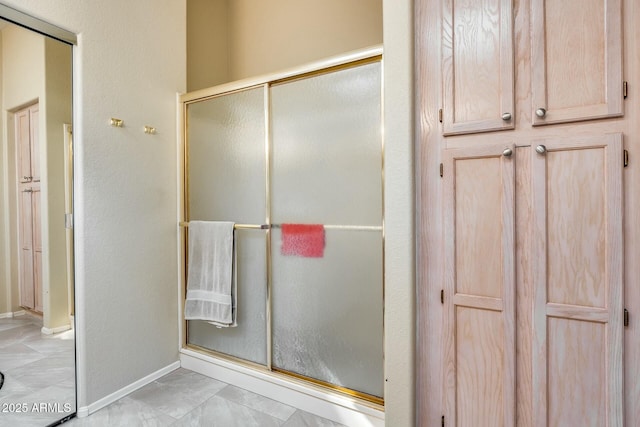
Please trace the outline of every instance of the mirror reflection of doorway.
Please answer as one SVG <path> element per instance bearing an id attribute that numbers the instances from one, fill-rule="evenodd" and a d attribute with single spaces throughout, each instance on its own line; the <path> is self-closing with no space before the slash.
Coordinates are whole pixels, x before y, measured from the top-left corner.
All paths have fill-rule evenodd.
<path id="1" fill-rule="evenodd" d="M 73 267 L 72 188 L 72 45 L 0 19 L 0 166 L 0 371 L 4 378 L 0 391 L 0 425 L 45 426 L 71 416 L 76 410 Z"/>

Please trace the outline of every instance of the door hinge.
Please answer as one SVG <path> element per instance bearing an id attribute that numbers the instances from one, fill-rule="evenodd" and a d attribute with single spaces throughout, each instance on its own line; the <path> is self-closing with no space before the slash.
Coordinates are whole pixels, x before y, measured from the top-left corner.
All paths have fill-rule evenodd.
<path id="1" fill-rule="evenodd" d="M 445 425 L 445 416 L 443 415 L 442 417 L 441 426 L 444 427 Z"/>
<path id="2" fill-rule="evenodd" d="M 623 81 L 623 99 L 626 99 L 628 95 L 628 83 L 627 81 Z"/>
<path id="3" fill-rule="evenodd" d="M 624 167 L 627 167 L 629 163 L 629 154 L 627 149 L 623 150 L 623 163 Z"/>
<path id="4" fill-rule="evenodd" d="M 624 326 L 627 327 L 629 326 L 629 313 L 627 309 L 624 309 Z"/>
<path id="5" fill-rule="evenodd" d="M 441 178 L 443 177 L 444 167 L 443 168 L 443 163 L 440 163 L 439 168 L 439 174 Z"/>
<path id="6" fill-rule="evenodd" d="M 445 290 L 441 289 L 440 297 L 442 305 L 443 303 L 444 305 L 444 291 Z"/>
<path id="7" fill-rule="evenodd" d="M 443 111 L 444 110 L 440 109 L 438 111 L 438 119 L 441 124 L 443 121 Z"/>

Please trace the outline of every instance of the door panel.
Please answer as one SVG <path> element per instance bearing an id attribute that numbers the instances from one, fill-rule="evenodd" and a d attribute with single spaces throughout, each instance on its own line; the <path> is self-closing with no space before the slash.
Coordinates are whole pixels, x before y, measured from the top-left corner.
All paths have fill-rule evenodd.
<path id="1" fill-rule="evenodd" d="M 39 187 L 34 187 L 32 194 L 32 213 L 33 245 L 33 267 L 34 297 L 35 311 L 43 312 L 43 300 L 42 277 L 42 243 L 41 220 L 41 193 Z"/>
<path id="2" fill-rule="evenodd" d="M 623 346 L 622 219 L 622 135 L 616 135 L 540 141 L 535 145 L 545 145 L 546 153 L 540 154 L 532 150 L 533 244 L 532 248 L 534 296 L 533 373 L 534 425 L 562 426 L 567 425 L 622 426 L 623 376 L 622 353 Z"/>
<path id="3" fill-rule="evenodd" d="M 19 193 L 20 199 L 19 211 L 20 249 L 20 305 L 32 309 L 35 307 L 34 296 L 33 246 L 32 221 L 32 192 L 30 188 Z"/>
<path id="4" fill-rule="evenodd" d="M 534 125 L 576 121 L 622 115 L 622 25 L 621 0 L 531 0 L 532 90 L 532 119 Z M 535 111 L 542 108 L 547 112 L 541 118 Z"/>
<path id="5" fill-rule="evenodd" d="M 442 60 L 444 89 L 443 110 L 443 123 L 445 135 L 479 132 L 513 128 L 514 119 L 503 119 L 503 113 L 509 113 L 515 117 L 514 104 L 514 88 L 512 21 L 512 0 L 445 0 L 443 7 L 443 31 Z"/>
<path id="6" fill-rule="evenodd" d="M 443 339 L 444 381 L 444 410 L 448 425 L 460 426 L 473 425 L 510 426 L 515 423 L 515 261 L 514 226 L 515 213 L 514 190 L 515 182 L 514 173 L 515 155 L 503 156 L 504 145 L 460 150 L 444 150 L 445 205 L 445 266 Z M 513 154 L 514 147 L 508 147 Z"/>
<path id="7" fill-rule="evenodd" d="M 18 183 L 30 182 L 32 178 L 31 167 L 31 153 L 30 130 L 30 118 L 28 110 L 23 110 L 15 114 L 16 128 L 16 138 L 18 153 Z"/>
<path id="8" fill-rule="evenodd" d="M 30 108 L 29 112 L 30 116 L 30 128 L 31 150 L 30 160 L 31 164 L 31 170 L 32 180 L 35 182 L 40 182 L 40 159 L 39 136 L 39 105 L 36 104 Z"/>
<path id="9" fill-rule="evenodd" d="M 549 317 L 548 322 L 548 415 L 549 425 L 558 426 L 606 426 L 606 373 L 604 368 L 606 364 L 606 354 L 603 350 L 606 345 L 606 328 L 604 323 L 581 321 Z"/>

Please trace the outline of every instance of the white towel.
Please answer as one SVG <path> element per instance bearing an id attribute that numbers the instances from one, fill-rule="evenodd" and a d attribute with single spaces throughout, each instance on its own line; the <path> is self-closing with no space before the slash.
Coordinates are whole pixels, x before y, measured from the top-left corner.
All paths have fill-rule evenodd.
<path id="1" fill-rule="evenodd" d="M 236 326 L 236 286 L 234 261 L 234 222 L 190 221 L 189 226 L 189 255 L 187 285 L 187 292 L 185 304 L 185 320 L 205 320 L 217 326 Z"/>

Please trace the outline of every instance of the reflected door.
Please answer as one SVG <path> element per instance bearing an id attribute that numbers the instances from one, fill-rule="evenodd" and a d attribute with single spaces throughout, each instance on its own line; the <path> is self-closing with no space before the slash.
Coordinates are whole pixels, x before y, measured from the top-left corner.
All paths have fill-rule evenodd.
<path id="1" fill-rule="evenodd" d="M 40 196 L 39 123 L 39 106 L 36 104 L 15 113 L 15 130 L 16 146 L 18 155 L 17 164 L 19 200 L 18 212 L 20 228 L 19 238 L 20 242 L 20 269 L 19 282 L 20 306 L 42 313 L 43 309 L 42 278 L 42 248 Z"/>

